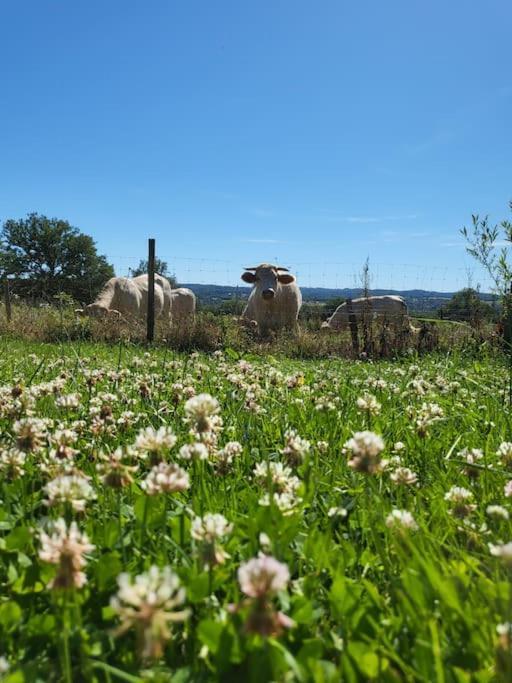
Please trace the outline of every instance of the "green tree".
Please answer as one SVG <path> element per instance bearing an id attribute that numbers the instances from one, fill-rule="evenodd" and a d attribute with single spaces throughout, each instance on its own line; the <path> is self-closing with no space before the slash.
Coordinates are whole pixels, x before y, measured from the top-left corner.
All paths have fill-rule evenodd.
<path id="1" fill-rule="evenodd" d="M 496 313 L 492 306 L 481 299 L 478 292 L 472 288 L 466 288 L 454 294 L 450 301 L 438 310 L 438 317 L 441 318 L 469 322 L 472 326 L 477 326 L 484 321 L 490 321 L 496 318 Z"/>
<path id="2" fill-rule="evenodd" d="M 490 223 L 488 216 L 481 218 L 477 215 L 472 215 L 472 229 L 464 227 L 460 231 L 468 243 L 467 250 L 486 270 L 494 283 L 496 292 L 500 295 L 506 308 L 511 305 L 510 289 L 512 282 L 512 263 L 509 250 L 512 246 L 512 222 L 504 219 L 499 225 Z M 512 200 L 508 205 L 512 212 Z"/>
<path id="3" fill-rule="evenodd" d="M 176 278 L 174 274 L 170 274 L 167 262 L 157 258 L 155 258 L 155 272 L 168 279 L 172 288 L 176 288 L 178 285 Z M 141 259 L 137 267 L 128 269 L 130 277 L 136 277 L 140 275 L 148 273 L 148 260 Z"/>
<path id="4" fill-rule="evenodd" d="M 98 254 L 94 240 L 89 236 L 82 233 L 66 221 L 32 213 L 25 219 L 4 221 L 0 237 L 0 274 L 14 278 L 14 291 L 22 297 L 28 297 L 49 299 L 61 293 L 68 294 L 78 301 L 85 302 L 92 301 L 106 281 L 114 275 L 113 267 L 107 262 L 106 257 Z"/>

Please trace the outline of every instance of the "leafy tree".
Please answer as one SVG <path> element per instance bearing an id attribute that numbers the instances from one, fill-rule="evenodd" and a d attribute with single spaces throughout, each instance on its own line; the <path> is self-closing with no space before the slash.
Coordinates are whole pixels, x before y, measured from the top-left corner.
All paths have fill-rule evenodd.
<path id="1" fill-rule="evenodd" d="M 482 219 L 477 215 L 472 215 L 472 230 L 465 227 L 461 228 L 461 233 L 466 239 L 468 243 L 467 251 L 485 268 L 495 285 L 496 292 L 500 295 L 506 307 L 512 305 L 510 295 L 512 283 L 512 262 L 510 258 L 509 248 L 512 247 L 512 221 L 504 220 L 498 225 L 492 225 L 487 215 Z M 508 205 L 512 212 L 512 200 Z"/>
<path id="2" fill-rule="evenodd" d="M 155 272 L 168 279 L 172 288 L 176 288 L 178 285 L 175 275 L 169 273 L 168 265 L 167 262 L 157 258 L 155 258 Z M 144 259 L 141 259 L 137 267 L 129 270 L 130 277 L 136 277 L 140 275 L 148 273 L 148 261 Z"/>
<path id="3" fill-rule="evenodd" d="M 106 257 L 97 253 L 94 240 L 89 236 L 82 233 L 66 221 L 32 213 L 25 219 L 4 221 L 0 237 L 0 274 L 14 278 L 14 290 L 22 297 L 28 297 L 48 299 L 61 293 L 68 294 L 78 301 L 84 302 L 93 300 L 106 281 L 114 275 L 113 267 L 107 262 Z"/>
<path id="4" fill-rule="evenodd" d="M 492 306 L 481 299 L 478 292 L 472 288 L 466 288 L 454 294 L 450 301 L 438 310 L 438 317 L 446 319 L 466 321 L 470 322 L 473 326 L 477 326 L 484 321 L 489 321 L 495 319 L 496 313 Z"/>

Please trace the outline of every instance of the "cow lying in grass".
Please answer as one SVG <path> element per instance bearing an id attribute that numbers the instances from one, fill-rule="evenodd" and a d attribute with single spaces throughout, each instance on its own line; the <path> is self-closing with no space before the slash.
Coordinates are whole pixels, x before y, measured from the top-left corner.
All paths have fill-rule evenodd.
<path id="1" fill-rule="evenodd" d="M 82 309 L 77 309 L 78 314 L 94 317 L 129 317 L 139 319 L 145 319 L 147 315 L 148 287 L 148 275 L 142 275 L 134 278 L 118 277 L 112 278 L 106 283 L 94 302 Z M 163 317 L 171 321 L 171 287 L 168 281 L 160 275 L 155 275 L 155 317 Z"/>

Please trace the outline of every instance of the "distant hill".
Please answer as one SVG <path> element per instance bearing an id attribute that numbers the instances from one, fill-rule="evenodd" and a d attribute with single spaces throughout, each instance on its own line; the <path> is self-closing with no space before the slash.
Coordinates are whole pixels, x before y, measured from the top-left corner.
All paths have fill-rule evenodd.
<path id="1" fill-rule="evenodd" d="M 454 292 L 440 292 L 416 289 L 407 290 L 375 289 L 370 292 L 374 295 L 399 295 L 405 299 L 409 310 L 417 312 L 435 311 L 453 297 Z M 188 283 L 180 285 L 191 289 L 196 295 L 202 304 L 208 306 L 218 306 L 224 301 L 235 299 L 247 299 L 251 290 L 250 287 L 240 286 L 216 285 Z M 316 287 L 301 287 L 304 302 L 312 303 L 320 303 L 337 298 L 355 298 L 362 295 L 362 288 L 345 288 L 341 289 Z M 482 293 L 481 300 L 492 302 L 496 299 L 492 294 Z"/>

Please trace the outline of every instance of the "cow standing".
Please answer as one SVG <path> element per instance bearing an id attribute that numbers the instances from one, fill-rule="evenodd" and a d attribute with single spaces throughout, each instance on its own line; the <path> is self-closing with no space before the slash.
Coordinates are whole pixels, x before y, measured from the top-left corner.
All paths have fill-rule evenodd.
<path id="1" fill-rule="evenodd" d="M 296 330 L 298 317 L 302 302 L 302 296 L 294 275 L 290 274 L 286 268 L 268 264 L 262 264 L 256 267 L 246 268 L 241 278 L 244 282 L 254 285 L 246 307 L 242 314 L 242 318 L 254 324 L 262 335 L 266 335 L 271 331 L 286 329 Z"/>

